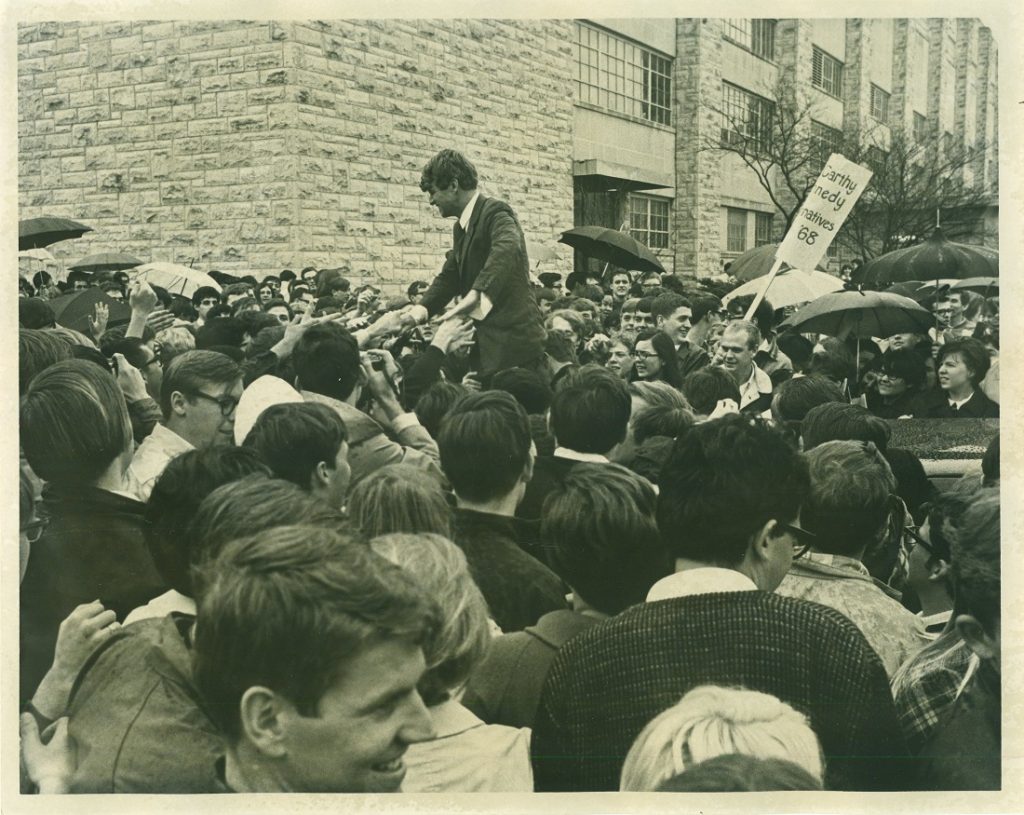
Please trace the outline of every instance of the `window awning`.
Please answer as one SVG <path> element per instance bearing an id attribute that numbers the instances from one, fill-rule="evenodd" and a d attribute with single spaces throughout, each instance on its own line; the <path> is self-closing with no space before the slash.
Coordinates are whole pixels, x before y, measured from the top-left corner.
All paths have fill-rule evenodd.
<path id="1" fill-rule="evenodd" d="M 674 175 L 670 172 L 665 172 L 609 162 L 602 159 L 575 160 L 573 164 L 574 176 L 586 190 L 593 191 L 614 190 L 634 191 L 645 190 L 658 190 L 658 194 L 674 199 Z"/>

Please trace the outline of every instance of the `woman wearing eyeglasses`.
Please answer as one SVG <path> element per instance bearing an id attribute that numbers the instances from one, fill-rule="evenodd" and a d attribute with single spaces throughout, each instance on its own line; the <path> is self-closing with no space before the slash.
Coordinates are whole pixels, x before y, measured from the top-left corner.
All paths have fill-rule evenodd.
<path id="1" fill-rule="evenodd" d="M 921 354 L 909 349 L 887 350 L 882 357 L 880 373 L 873 388 L 867 391 L 867 406 L 870 411 L 881 418 L 890 419 L 913 416 L 922 409 L 922 400 L 926 379 L 926 364 Z"/>
<path id="2" fill-rule="evenodd" d="M 635 378 L 644 381 L 660 381 L 665 382 L 678 390 L 682 389 L 682 378 L 680 374 L 675 348 L 670 338 L 662 330 L 646 329 L 639 333 L 633 347 Z"/>

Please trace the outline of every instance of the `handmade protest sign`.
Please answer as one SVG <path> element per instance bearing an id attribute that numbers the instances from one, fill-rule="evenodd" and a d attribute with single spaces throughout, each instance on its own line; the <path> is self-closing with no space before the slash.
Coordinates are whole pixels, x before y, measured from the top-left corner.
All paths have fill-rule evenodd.
<path id="1" fill-rule="evenodd" d="M 837 153 L 833 153 L 801 206 L 776 254 L 775 262 L 760 291 L 748 311 L 746 318 L 750 320 L 784 262 L 795 269 L 814 270 L 864 190 L 873 173 L 867 168 L 854 163 Z"/>

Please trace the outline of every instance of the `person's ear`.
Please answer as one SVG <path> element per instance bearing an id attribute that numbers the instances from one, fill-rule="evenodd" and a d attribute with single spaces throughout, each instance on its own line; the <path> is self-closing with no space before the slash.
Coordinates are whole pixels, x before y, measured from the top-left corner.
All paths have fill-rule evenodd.
<path id="1" fill-rule="evenodd" d="M 535 443 L 531 439 L 530 447 L 528 453 L 526 464 L 524 468 L 523 479 L 523 483 L 527 483 L 532 479 L 537 452 Z"/>
<path id="2" fill-rule="evenodd" d="M 316 464 L 311 473 L 310 480 L 310 487 L 313 492 L 326 486 L 329 482 L 329 474 L 331 469 L 326 462 L 322 461 Z"/>
<path id="3" fill-rule="evenodd" d="M 982 625 L 973 615 L 961 614 L 956 617 L 954 624 L 957 631 L 973 653 L 983 660 L 996 658 L 999 654 L 999 641 L 987 633 Z"/>
<path id="4" fill-rule="evenodd" d="M 249 687 L 243 694 L 239 706 L 241 732 L 261 754 L 278 759 L 287 753 L 286 742 L 287 729 L 286 725 L 285 706 L 290 704 L 273 691 L 263 686 Z"/>
<path id="5" fill-rule="evenodd" d="M 771 545 L 775 539 L 782 533 L 778 523 L 775 519 L 769 519 L 762 527 L 755 532 L 751 539 L 750 551 L 757 563 L 768 561 L 771 555 Z"/>
<path id="6" fill-rule="evenodd" d="M 177 416 L 184 416 L 186 412 L 187 400 L 186 396 L 179 391 L 173 391 L 170 398 L 171 413 Z"/>

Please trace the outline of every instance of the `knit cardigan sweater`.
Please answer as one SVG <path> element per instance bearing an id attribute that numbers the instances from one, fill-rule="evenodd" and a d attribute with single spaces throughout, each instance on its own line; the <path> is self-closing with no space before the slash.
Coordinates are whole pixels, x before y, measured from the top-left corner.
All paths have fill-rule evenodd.
<path id="1" fill-rule="evenodd" d="M 542 693 L 531 748 L 537 791 L 617 791 L 624 758 L 644 725 L 696 686 L 707 684 L 745 688 L 773 694 L 807 716 L 821 743 L 826 761 L 826 789 L 885 790 L 900 788 L 913 776 L 882 662 L 853 623 L 835 610 L 810 602 L 758 591 L 694 595 L 637 605 L 573 638 L 558 652 Z"/>

